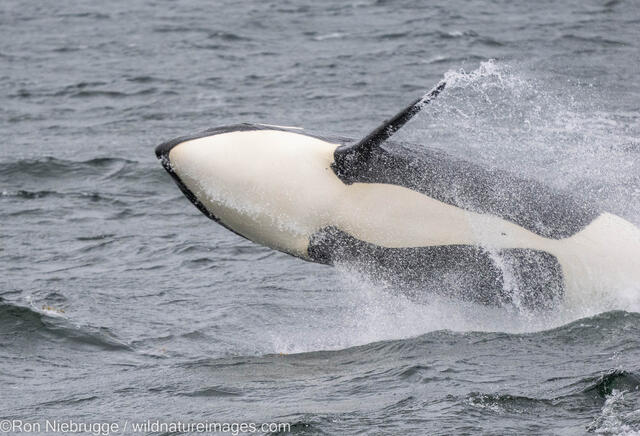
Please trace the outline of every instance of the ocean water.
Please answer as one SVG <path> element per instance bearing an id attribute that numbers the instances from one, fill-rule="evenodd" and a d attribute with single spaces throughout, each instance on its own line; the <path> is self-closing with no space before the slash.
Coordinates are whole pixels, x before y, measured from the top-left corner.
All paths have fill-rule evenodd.
<path id="1" fill-rule="evenodd" d="M 166 139 L 211 127 L 245 121 L 300 126 L 315 132 L 359 138 L 446 76 L 452 86 L 397 135 L 400 139 L 436 148 L 490 167 L 501 168 L 563 188 L 640 224 L 640 6 L 637 1 L 596 0 L 557 2 L 458 1 L 297 1 L 57 2 L 4 0 L 0 5 L 0 418 L 0 432 L 20 434 L 15 425 L 7 432 L 3 420 L 44 425 L 47 420 L 119 424 L 119 434 L 134 434 L 131 422 L 287 423 L 292 434 L 484 434 L 631 435 L 640 433 L 640 287 L 610 291 L 594 299 L 544 312 L 517 307 L 487 307 L 434 297 L 417 300 L 372 282 L 344 266 L 334 268 L 308 263 L 246 241 L 203 217 L 182 195 L 154 157 L 153 147 Z M 147 429 L 148 434 L 180 434 L 185 432 Z"/>

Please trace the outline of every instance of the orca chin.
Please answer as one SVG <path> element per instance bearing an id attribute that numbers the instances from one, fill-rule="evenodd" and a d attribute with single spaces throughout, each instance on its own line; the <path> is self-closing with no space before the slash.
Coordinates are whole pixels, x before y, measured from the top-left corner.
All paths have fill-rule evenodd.
<path id="1" fill-rule="evenodd" d="M 221 221 L 201 203 L 196 196 L 183 182 L 175 171 L 171 163 L 170 157 L 170 153 L 172 149 L 183 142 L 196 137 L 196 135 L 191 135 L 174 138 L 159 145 L 155 149 L 156 157 L 160 160 L 163 167 L 171 176 L 181 191 L 190 202 L 207 217 L 219 223 Z"/>
<path id="2" fill-rule="evenodd" d="M 309 261 L 324 264 L 346 263 L 386 283 L 417 285 L 451 297 L 492 305 L 512 304 L 532 308 L 552 308 L 559 302 L 578 303 L 607 294 L 613 289 L 636 289 L 640 279 L 640 229 L 624 219 L 601 210 L 566 193 L 554 191 L 539 182 L 523 179 L 506 172 L 486 169 L 425 146 L 411 148 L 389 141 L 390 136 L 445 88 L 442 83 L 359 141 L 310 134 L 298 128 L 246 123 L 215 128 L 163 142 L 154 152 L 186 197 L 206 216 L 246 239 Z"/>

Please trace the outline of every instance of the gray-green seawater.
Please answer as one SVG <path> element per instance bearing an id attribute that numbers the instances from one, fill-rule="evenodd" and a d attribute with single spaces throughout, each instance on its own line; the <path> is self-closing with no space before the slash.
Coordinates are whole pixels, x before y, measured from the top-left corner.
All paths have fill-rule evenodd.
<path id="1" fill-rule="evenodd" d="M 215 126 L 245 121 L 300 126 L 316 132 L 360 137 L 446 76 L 458 83 L 399 133 L 401 139 L 434 147 L 487 166 L 506 169 L 579 194 L 640 224 L 640 7 L 637 1 L 508 2 L 330 1 L 207 2 L 198 0 L 90 3 L 5 0 L 0 6 L 0 415 L 4 419 L 43 423 L 48 419 L 100 422 L 152 421 L 289 423 L 293 434 L 638 434 L 640 427 L 640 285 L 542 313 L 517 307 L 492 308 L 439 298 L 416 299 L 374 283 L 346 267 L 332 268 L 308 263 L 245 241 L 205 218 L 182 195 L 155 159 L 153 146 L 169 138 Z"/>

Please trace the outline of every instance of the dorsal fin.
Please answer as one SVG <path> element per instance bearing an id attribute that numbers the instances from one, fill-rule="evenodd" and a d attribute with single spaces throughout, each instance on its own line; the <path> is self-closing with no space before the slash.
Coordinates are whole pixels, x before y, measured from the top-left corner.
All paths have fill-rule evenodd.
<path id="1" fill-rule="evenodd" d="M 337 148 L 334 154 L 335 161 L 334 166 L 334 170 L 338 170 L 346 167 L 343 165 L 350 165 L 358 162 L 363 163 L 367 161 L 373 149 L 383 143 L 388 139 L 420 111 L 425 106 L 429 103 L 446 87 L 446 81 L 442 81 L 430 91 L 421 97 L 415 100 L 389 120 L 385 120 L 385 122 L 363 138 L 358 143 L 350 145 L 344 145 Z"/>

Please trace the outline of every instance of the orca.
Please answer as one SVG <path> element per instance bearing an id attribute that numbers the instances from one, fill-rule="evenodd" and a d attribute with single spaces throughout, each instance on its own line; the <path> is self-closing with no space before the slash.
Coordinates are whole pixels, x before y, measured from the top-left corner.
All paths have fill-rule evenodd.
<path id="1" fill-rule="evenodd" d="M 402 286 L 411 284 L 456 298 L 492 305 L 514 305 L 532 308 L 550 308 L 562 301 L 576 303 L 620 287 L 633 287 L 640 283 L 640 229 L 629 221 L 533 180 L 524 179 L 506 171 L 488 169 L 427 146 L 412 147 L 389 138 L 445 88 L 443 82 L 360 140 L 311 134 L 299 128 L 247 123 L 214 128 L 165 142 L 155 148 L 156 155 L 185 195 L 203 214 L 235 233 L 254 242 L 314 263 L 329 264 L 346 263 L 384 282 Z"/>

